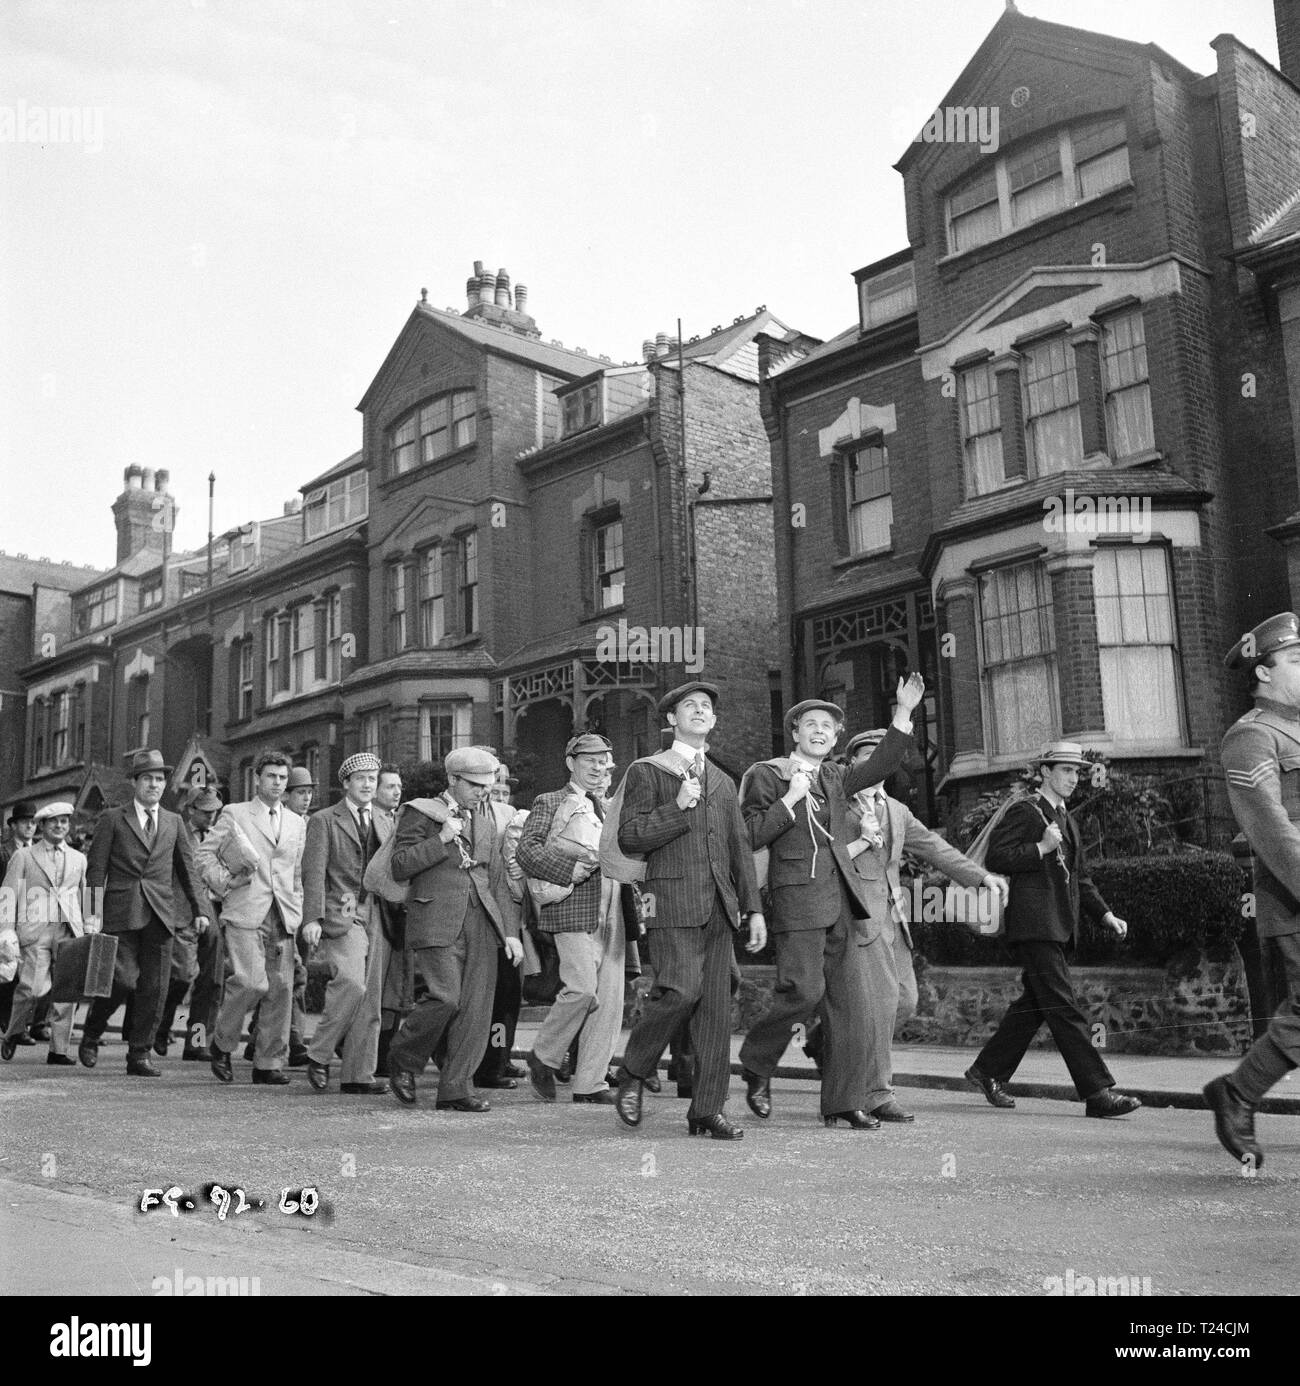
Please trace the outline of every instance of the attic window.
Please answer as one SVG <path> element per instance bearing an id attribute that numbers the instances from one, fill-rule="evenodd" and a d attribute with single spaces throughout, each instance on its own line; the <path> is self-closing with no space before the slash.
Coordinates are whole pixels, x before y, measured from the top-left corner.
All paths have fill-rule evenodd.
<path id="1" fill-rule="evenodd" d="M 256 534 L 254 526 L 250 526 L 246 532 L 241 529 L 230 538 L 228 551 L 229 559 L 229 572 L 233 574 L 247 569 L 253 565 L 256 555 Z"/>
<path id="2" fill-rule="evenodd" d="M 367 471 L 359 470 L 307 493 L 304 508 L 305 539 L 309 540 L 365 518 L 368 512 Z"/>
<path id="3" fill-rule="evenodd" d="M 565 396 L 563 401 L 564 435 L 569 435 L 600 424 L 602 420 L 602 399 L 601 380 L 595 380 Z"/>
<path id="4" fill-rule="evenodd" d="M 909 262 L 866 279 L 860 284 L 860 301 L 861 327 L 865 330 L 913 313 L 916 307 L 916 295 L 913 263 Z"/>

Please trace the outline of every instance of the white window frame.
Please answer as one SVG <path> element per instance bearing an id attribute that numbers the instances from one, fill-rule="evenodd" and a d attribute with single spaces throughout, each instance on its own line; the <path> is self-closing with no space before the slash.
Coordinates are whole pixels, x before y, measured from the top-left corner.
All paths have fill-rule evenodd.
<path id="1" fill-rule="evenodd" d="M 454 749 L 472 744 L 472 702 L 468 699 L 440 699 L 421 701 L 419 705 L 419 760 L 428 761 L 444 758 L 434 745 L 434 719 L 451 719 L 451 744 L 446 749 Z"/>
<path id="2" fill-rule="evenodd" d="M 854 557 L 887 551 L 893 546 L 891 530 L 893 522 L 891 463 L 888 448 L 881 434 L 859 440 L 843 453 L 843 476 L 846 530 L 849 554 Z M 856 475 L 869 477 L 883 473 L 885 487 L 868 496 L 857 497 Z M 883 465 L 860 469 L 858 460 L 861 455 L 878 452 L 883 456 Z"/>
<path id="3" fill-rule="evenodd" d="M 1114 462 L 1154 451 L 1154 427 L 1150 395 L 1149 356 L 1145 339 L 1145 323 L 1141 307 L 1137 307 L 1101 318 L 1102 335 L 1100 349 L 1108 453 Z M 1137 405 L 1137 428 L 1142 435 L 1136 445 L 1122 445 L 1121 408 L 1126 412 L 1129 396 Z M 1117 334 L 1122 327 L 1128 329 L 1129 339 L 1125 345 L 1117 346 Z"/>
<path id="4" fill-rule="evenodd" d="M 623 516 L 619 514 L 608 518 L 594 525 L 592 535 L 592 553 L 594 570 L 595 602 L 597 611 L 607 611 L 621 607 L 625 604 L 626 584 L 626 561 Z M 603 559 L 609 556 L 602 550 L 602 534 L 617 528 L 617 542 L 609 553 L 617 557 L 617 563 L 602 567 Z M 618 579 L 616 587 L 613 580 L 616 574 Z"/>
<path id="5" fill-rule="evenodd" d="M 1059 733 L 1060 710 L 1056 647 L 1050 579 L 1041 560 L 1033 559 L 981 572 L 978 583 L 979 658 L 986 719 L 986 744 L 995 758 L 1031 753 Z M 1018 707 L 1001 716 L 1002 700 L 1018 694 L 1017 683 L 1028 678 L 1038 680 L 1048 713 L 1046 725 L 1038 725 Z M 1015 744 L 1005 744 L 998 725 L 1015 727 L 1020 735 Z M 1027 577 L 1032 585 L 1034 601 L 1027 606 L 1020 600 Z M 1016 605 L 1009 608 L 1004 600 L 1009 586 L 1014 586 Z"/>
<path id="6" fill-rule="evenodd" d="M 1028 474 L 1034 476 L 1053 474 L 1081 466 L 1084 457 L 1076 356 L 1065 333 L 1039 339 L 1020 347 L 1021 363 L 1019 371 Z M 1055 438 L 1060 427 L 1070 434 L 1074 447 L 1072 456 L 1049 454 L 1044 444 L 1048 438 Z M 1043 373 L 1033 378 L 1035 370 L 1044 363 L 1044 357 L 1058 353 L 1062 369 Z M 1045 397 L 1050 394 L 1050 407 L 1044 407 Z"/>
<path id="7" fill-rule="evenodd" d="M 860 318 L 863 331 L 906 316 L 916 310 L 916 292 L 914 262 L 910 261 L 863 280 L 860 286 Z"/>
<path id="8" fill-rule="evenodd" d="M 367 518 L 368 512 L 368 473 L 363 469 L 352 472 L 308 493 L 303 507 L 304 521 L 304 542 L 310 541 Z"/>
<path id="9" fill-rule="evenodd" d="M 600 425 L 605 418 L 604 377 L 602 377 L 568 393 L 562 399 L 562 436 L 566 437 Z"/>
<path id="10" fill-rule="evenodd" d="M 439 541 L 421 552 L 419 570 L 420 598 L 419 602 L 420 642 L 423 648 L 433 648 L 446 636 L 446 599 L 444 587 L 444 557 L 442 545 Z"/>

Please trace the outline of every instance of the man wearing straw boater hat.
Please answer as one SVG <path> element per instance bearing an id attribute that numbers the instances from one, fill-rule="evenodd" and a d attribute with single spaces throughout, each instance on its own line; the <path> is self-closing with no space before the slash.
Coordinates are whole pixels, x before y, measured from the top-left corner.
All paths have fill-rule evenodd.
<path id="1" fill-rule="evenodd" d="M 1300 799 L 1300 617 L 1289 611 L 1267 619 L 1238 641 L 1224 659 L 1229 668 L 1248 671 L 1255 706 L 1230 727 L 1223 740 L 1221 754 L 1230 806 L 1252 848 L 1256 928 L 1272 972 L 1285 977 L 1286 995 L 1267 1028 L 1233 1072 L 1212 1081 L 1203 1092 L 1215 1115 L 1216 1135 L 1231 1155 L 1257 1169 L 1264 1160 L 1254 1132 L 1255 1109 L 1268 1091 L 1300 1062 Z"/>
<path id="2" fill-rule="evenodd" d="M 1128 924 L 1111 912 L 1088 875 L 1081 834 L 1065 807 L 1088 763 L 1080 744 L 1058 740 L 1046 747 L 1039 757 L 1040 791 L 1011 806 L 990 838 L 986 861 L 988 870 L 1011 878 L 1010 898 L 1005 917 L 1006 941 L 1015 960 L 1023 969 L 1023 990 L 965 1075 L 994 1107 L 1009 1108 L 1016 1104 L 1004 1090 L 1042 1024 L 1046 1021 L 1089 1117 L 1125 1117 L 1142 1106 L 1138 1098 L 1113 1092 L 1114 1079 L 1091 1040 L 1089 1021 L 1076 996 L 1070 975 L 1067 954 L 1075 945 L 1081 912 L 1123 938 Z"/>

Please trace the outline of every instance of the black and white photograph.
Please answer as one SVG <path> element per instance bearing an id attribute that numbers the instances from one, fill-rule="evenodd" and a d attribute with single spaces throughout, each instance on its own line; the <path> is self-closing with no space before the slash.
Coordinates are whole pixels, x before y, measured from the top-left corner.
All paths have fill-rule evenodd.
<path id="1" fill-rule="evenodd" d="M 896 1366 L 1027 1343 L 998 1302 L 1020 1301 L 1084 1362 L 1260 1360 L 1280 1351 L 1300 1232 L 1300 0 L 670 0 L 654 6 L 539 0 L 9 0 L 0 11 L 0 446 L 0 1294 L 34 1299 L 20 1348 L 36 1371 L 67 1357 L 191 1371 L 211 1299 L 264 1299 L 220 1318 L 268 1334 L 299 1299 L 342 1298 L 347 1318 L 298 1318 L 313 1355 L 421 1341 L 359 1302 L 422 1296 L 508 1301 L 464 1331 L 500 1330 L 530 1300 L 661 1299 L 894 1300 Z M 670 1317 L 647 1350 L 683 1341 Z"/>

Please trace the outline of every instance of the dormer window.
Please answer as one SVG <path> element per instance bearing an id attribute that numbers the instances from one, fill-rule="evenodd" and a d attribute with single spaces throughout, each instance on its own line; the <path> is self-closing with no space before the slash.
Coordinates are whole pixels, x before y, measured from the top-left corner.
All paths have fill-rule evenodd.
<path id="1" fill-rule="evenodd" d="M 916 294 L 913 264 L 909 262 L 865 279 L 860 283 L 860 318 L 862 330 L 866 330 L 910 314 L 916 310 Z"/>
<path id="2" fill-rule="evenodd" d="M 307 493 L 304 508 L 305 540 L 310 541 L 322 535 L 366 518 L 368 511 L 368 474 L 361 469 Z"/>
<path id="3" fill-rule="evenodd" d="M 952 190 L 945 202 L 949 254 L 958 254 L 1131 181 L 1124 117 L 1114 115 L 1059 129 L 1021 145 L 995 159 L 985 155 L 974 172 Z"/>
<path id="4" fill-rule="evenodd" d="M 142 613 L 161 605 L 163 598 L 163 576 L 159 574 L 142 580 L 139 589 L 139 608 Z"/>
<path id="5" fill-rule="evenodd" d="M 409 472 L 419 465 L 436 461 L 476 441 L 477 404 L 475 390 L 457 390 L 442 394 L 413 410 L 390 429 L 388 437 L 388 476 L 396 476 Z"/>
<path id="6" fill-rule="evenodd" d="M 117 585 L 115 581 L 75 597 L 73 604 L 73 620 L 75 635 L 83 635 L 116 623 L 117 617 Z"/>
<path id="7" fill-rule="evenodd" d="M 228 550 L 229 564 L 229 572 L 233 574 L 246 570 L 253 565 L 256 555 L 256 525 L 250 525 L 245 529 L 241 528 L 230 537 Z"/>
<path id="8" fill-rule="evenodd" d="M 600 424 L 602 420 L 602 392 L 600 380 L 595 380 L 564 396 L 563 403 L 563 431 L 566 436 Z"/>

